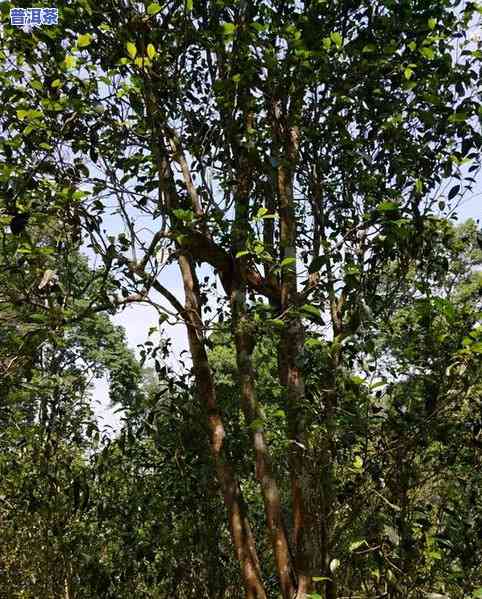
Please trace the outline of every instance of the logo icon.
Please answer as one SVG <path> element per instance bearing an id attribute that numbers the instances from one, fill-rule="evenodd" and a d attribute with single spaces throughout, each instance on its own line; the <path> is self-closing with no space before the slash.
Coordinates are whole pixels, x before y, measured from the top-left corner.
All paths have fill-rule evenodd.
<path id="1" fill-rule="evenodd" d="M 58 8 L 12 8 L 10 11 L 10 21 L 11 25 L 20 27 L 27 26 L 35 27 L 43 25 L 58 25 Z"/>

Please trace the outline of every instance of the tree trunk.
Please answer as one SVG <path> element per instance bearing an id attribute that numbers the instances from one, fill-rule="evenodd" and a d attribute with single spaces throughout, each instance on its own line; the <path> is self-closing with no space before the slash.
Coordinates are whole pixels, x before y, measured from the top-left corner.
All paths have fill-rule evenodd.
<path id="1" fill-rule="evenodd" d="M 181 312 L 187 328 L 188 342 L 192 359 L 197 396 L 206 413 L 210 436 L 211 453 L 227 511 L 230 530 L 236 556 L 240 565 L 245 591 L 245 599 L 266 599 L 259 561 L 256 550 L 254 538 L 248 521 L 247 512 L 239 484 L 232 467 L 227 461 L 223 448 L 225 433 L 222 417 L 217 405 L 215 387 L 205 345 L 202 317 L 200 288 L 193 259 L 181 250 L 178 257 L 185 295 L 185 309 Z M 158 123 L 155 98 L 148 94 L 146 106 L 152 121 L 152 141 L 153 151 L 158 163 L 159 187 L 158 194 L 160 207 L 164 204 L 168 213 L 180 205 L 176 190 L 174 174 L 171 165 L 171 160 L 177 161 L 180 165 L 189 194 L 192 208 L 197 215 L 202 214 L 202 209 L 185 162 L 179 142 L 173 130 L 168 127 L 166 123 Z M 173 156 L 169 157 L 167 146 L 171 146 Z M 163 135 L 169 140 L 163 142 Z"/>
<path id="2" fill-rule="evenodd" d="M 293 528 L 292 535 L 295 565 L 298 581 L 296 599 L 303 599 L 312 589 L 313 563 L 314 549 L 311 536 L 312 526 L 311 521 L 312 517 L 307 510 L 306 500 L 310 493 L 311 487 L 307 469 L 308 444 L 304 404 L 305 396 L 305 386 L 300 364 L 304 348 L 304 326 L 297 312 L 299 301 L 297 287 L 296 263 L 294 262 L 281 270 L 281 311 L 286 319 L 279 346 L 279 360 L 280 380 L 286 390 L 289 442 L 290 440 L 289 459 L 292 494 Z M 296 259 L 296 220 L 293 193 L 293 175 L 298 153 L 299 132 L 297 127 L 290 123 L 290 119 L 281 113 L 279 105 L 274 104 L 272 112 L 275 145 L 278 152 L 277 183 L 279 199 L 281 259 L 289 258 Z"/>
<path id="3" fill-rule="evenodd" d="M 266 520 L 270 536 L 283 599 L 292 599 L 295 592 L 295 581 L 287 535 L 282 516 L 281 501 L 278 485 L 272 473 L 271 462 L 261 421 L 261 414 L 256 399 L 251 354 L 254 345 L 251 335 L 249 322 L 246 316 L 245 295 L 245 289 L 241 290 L 236 289 L 232 293 L 231 300 L 237 363 L 241 386 L 241 405 L 248 425 L 252 427 L 252 434 L 256 463 L 256 477 L 261 486 L 265 510 Z"/>
<path id="4" fill-rule="evenodd" d="M 199 285 L 194 265 L 186 255 L 180 255 L 178 259 L 184 286 L 186 302 L 185 317 L 188 335 L 188 340 L 193 363 L 193 369 L 198 397 L 206 412 L 210 431 L 211 451 L 227 511 L 230 529 L 236 556 L 240 564 L 247 599 L 267 599 L 263 583 L 253 535 L 249 523 L 239 484 L 230 465 L 227 461 L 223 449 L 225 431 L 220 412 L 217 406 L 214 384 L 203 337 L 200 294 Z"/>
<path id="5" fill-rule="evenodd" d="M 260 484 L 264 503 L 265 514 L 283 599 L 292 599 L 295 593 L 295 578 L 287 535 L 282 516 L 280 493 L 277 482 L 272 473 L 271 462 L 262 424 L 262 417 L 256 397 L 252 360 L 252 352 L 255 346 L 253 324 L 247 313 L 246 306 L 247 281 L 246 274 L 246 257 L 241 256 L 235 261 L 232 285 L 229 294 L 237 365 L 241 387 L 241 406 L 247 423 L 251 430 L 256 462 L 256 477 Z M 232 228 L 233 256 L 246 249 L 249 226 L 248 213 L 249 198 L 252 187 L 252 175 L 249 158 L 244 148 L 233 140 L 232 145 L 238 160 L 238 174 L 235 195 L 235 217 Z M 245 108 L 245 127 L 250 130 L 254 125 L 249 108 L 250 98 L 244 95 L 240 100 Z"/>

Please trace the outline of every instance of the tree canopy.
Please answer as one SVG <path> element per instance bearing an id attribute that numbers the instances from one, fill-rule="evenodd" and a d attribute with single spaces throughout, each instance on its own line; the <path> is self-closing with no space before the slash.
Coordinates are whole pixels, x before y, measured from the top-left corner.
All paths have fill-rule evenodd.
<path id="1" fill-rule="evenodd" d="M 58 4 L 59 24 L 23 28 L 7 23 L 12 3 L 2 2 L 0 188 L 2 236 L 0 284 L 1 448 L 0 517 L 6 533 L 0 545 L 0 581 L 7 597 L 185 597 L 323 599 L 347 597 L 466 598 L 482 596 L 480 532 L 481 355 L 480 298 L 481 230 L 473 220 L 456 226 L 456 205 L 476 185 L 482 144 L 480 4 L 460 1 L 222 0 L 148 2 L 74 0 Z M 108 317 L 137 302 L 152 305 L 159 315 L 160 343 L 147 339 L 138 361 Z M 92 412 L 91 376 L 109 374 L 111 401 L 123 411 L 123 428 L 115 438 L 102 438 Z M 189 356 L 174 367 L 170 358 L 170 326 L 184 325 Z M 184 293 L 172 290 L 174 270 Z"/>

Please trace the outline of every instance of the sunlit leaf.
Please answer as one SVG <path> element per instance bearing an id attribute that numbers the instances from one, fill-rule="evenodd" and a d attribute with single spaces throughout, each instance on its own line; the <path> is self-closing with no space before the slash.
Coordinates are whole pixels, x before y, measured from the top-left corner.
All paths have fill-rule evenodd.
<path id="1" fill-rule="evenodd" d="M 433 49 L 430 47 L 423 47 L 420 49 L 420 53 L 426 58 L 430 60 L 434 58 L 435 54 Z"/>
<path id="2" fill-rule="evenodd" d="M 406 67 L 404 70 L 404 77 L 408 80 L 410 80 L 414 73 L 414 72 L 410 67 Z"/>
<path id="3" fill-rule="evenodd" d="M 333 573 L 339 568 L 340 564 L 341 563 L 339 559 L 335 558 L 333 559 L 332 559 L 329 565 L 330 571 Z"/>
<path id="4" fill-rule="evenodd" d="M 330 38 L 336 46 L 337 48 L 341 48 L 341 47 L 343 43 L 343 39 L 340 33 L 335 31 L 330 34 Z"/>
<path id="5" fill-rule="evenodd" d="M 363 540 L 359 540 L 352 542 L 349 546 L 349 551 L 352 552 L 359 548 L 363 546 L 368 546 L 368 544 L 366 540 L 364 538 Z"/>
<path id="6" fill-rule="evenodd" d="M 353 467 L 357 470 L 362 470 L 363 468 L 363 459 L 359 456 L 357 455 L 353 461 Z"/>
<path id="7" fill-rule="evenodd" d="M 135 44 L 131 42 L 128 42 L 126 45 L 127 50 L 128 54 L 131 59 L 135 59 L 135 58 L 137 54 L 137 49 Z"/>
<path id="8" fill-rule="evenodd" d="M 77 45 L 82 48 L 85 47 L 89 46 L 92 40 L 92 38 L 91 34 L 87 33 L 86 34 L 82 34 L 78 36 L 77 41 Z"/>
<path id="9" fill-rule="evenodd" d="M 282 260 L 280 265 L 282 268 L 294 265 L 296 263 L 296 259 L 293 257 L 287 257 Z"/>
<path id="10" fill-rule="evenodd" d="M 152 3 L 148 5 L 147 10 L 147 14 L 151 16 L 155 15 L 156 14 L 161 11 L 161 5 L 157 3 Z"/>
<path id="11" fill-rule="evenodd" d="M 69 54 L 69 55 L 66 56 L 64 60 L 64 63 L 67 69 L 75 68 L 77 61 L 76 57 L 73 56 Z"/>

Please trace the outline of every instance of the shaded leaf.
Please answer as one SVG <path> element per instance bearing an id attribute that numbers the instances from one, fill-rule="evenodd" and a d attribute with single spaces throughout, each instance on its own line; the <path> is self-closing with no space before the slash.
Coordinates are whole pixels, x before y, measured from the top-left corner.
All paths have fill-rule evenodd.
<path id="1" fill-rule="evenodd" d="M 460 191 L 461 187 L 459 183 L 451 188 L 448 194 L 448 199 L 449 201 L 456 197 Z"/>

